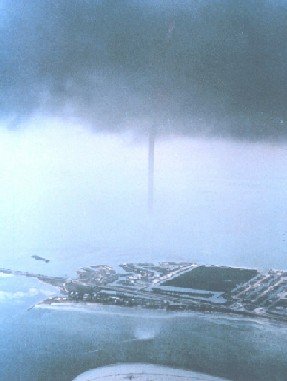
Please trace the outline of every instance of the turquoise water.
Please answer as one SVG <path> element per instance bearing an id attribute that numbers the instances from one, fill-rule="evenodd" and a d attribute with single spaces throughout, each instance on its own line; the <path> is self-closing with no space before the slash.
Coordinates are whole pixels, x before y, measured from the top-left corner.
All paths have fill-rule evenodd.
<path id="1" fill-rule="evenodd" d="M 154 313 L 138 310 L 101 308 L 98 313 L 94 310 L 82 311 L 70 311 L 46 309 L 28 309 L 33 303 L 46 297 L 53 289 L 32 279 L 14 277 L 0 279 L 1 290 L 0 297 L 0 380 L 18 381 L 70 381 L 77 375 L 91 368 L 119 362 L 135 362 L 152 363 L 184 368 L 225 377 L 231 380 L 257 381 L 272 380 L 285 381 L 287 377 L 287 325 L 261 320 L 253 320 L 219 315 Z"/>

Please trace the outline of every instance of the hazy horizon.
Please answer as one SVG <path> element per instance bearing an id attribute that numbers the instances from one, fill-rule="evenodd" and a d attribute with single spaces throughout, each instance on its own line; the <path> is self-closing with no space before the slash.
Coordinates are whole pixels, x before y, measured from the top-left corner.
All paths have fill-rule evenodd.
<path id="1" fill-rule="evenodd" d="M 244 142 L 227 139 L 180 137 L 173 136 L 157 138 L 156 145 L 155 178 L 155 205 L 152 219 L 147 212 L 147 140 L 130 133 L 96 133 L 80 125 L 64 122 L 58 118 L 43 119 L 39 117 L 31 120 L 27 126 L 17 131 L 2 130 L 0 137 L 1 209 L 1 243 L 3 264 L 18 258 L 27 259 L 34 253 L 50 257 L 55 263 L 74 262 L 74 267 L 90 262 L 119 263 L 128 260 L 188 260 L 203 263 L 257 267 L 266 269 L 270 267 L 285 268 L 286 238 L 286 169 L 287 160 L 285 143 Z"/>

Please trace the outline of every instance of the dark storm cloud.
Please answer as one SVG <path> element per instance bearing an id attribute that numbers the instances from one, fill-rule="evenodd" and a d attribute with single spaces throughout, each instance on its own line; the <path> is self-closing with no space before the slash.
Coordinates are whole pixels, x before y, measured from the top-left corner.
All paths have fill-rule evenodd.
<path id="1" fill-rule="evenodd" d="M 37 111 L 77 116 L 84 122 L 99 128 L 118 129 L 133 125 L 140 130 L 143 121 L 156 120 L 162 131 L 190 134 L 201 133 L 217 135 L 227 135 L 251 138 L 284 137 L 287 133 L 287 10 L 285 1 L 249 0 L 173 0 L 81 0 L 27 0 L 10 1 L 0 0 L 1 56 L 1 115 L 17 120 Z"/>

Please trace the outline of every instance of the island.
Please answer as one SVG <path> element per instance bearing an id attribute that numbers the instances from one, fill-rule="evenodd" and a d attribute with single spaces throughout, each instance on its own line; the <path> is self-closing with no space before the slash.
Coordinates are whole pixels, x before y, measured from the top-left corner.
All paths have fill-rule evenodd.
<path id="1" fill-rule="evenodd" d="M 50 261 L 50 260 L 40 256 L 36 255 L 32 255 L 31 257 L 37 261 L 42 261 L 46 263 L 49 263 Z"/>
<path id="2" fill-rule="evenodd" d="M 270 270 L 265 273 L 255 269 L 225 266 L 203 265 L 187 262 L 162 262 L 157 264 L 151 263 L 125 263 L 120 265 L 118 271 L 108 265 L 93 265 L 79 269 L 74 277 L 57 277 L 5 269 L 0 269 L 0 273 L 37 278 L 41 281 L 57 287 L 60 292 L 57 296 L 44 300 L 39 304 L 46 305 L 64 304 L 72 302 L 82 304 L 95 303 L 105 305 L 121 306 L 133 308 L 157 309 L 169 311 L 184 311 L 219 312 L 233 314 L 238 314 L 251 317 L 264 317 L 287 321 L 287 270 Z"/>

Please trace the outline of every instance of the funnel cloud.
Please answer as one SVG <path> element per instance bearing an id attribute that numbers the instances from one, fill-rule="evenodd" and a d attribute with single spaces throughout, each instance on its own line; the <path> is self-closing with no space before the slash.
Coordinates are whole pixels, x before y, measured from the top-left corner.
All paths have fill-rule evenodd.
<path id="1" fill-rule="evenodd" d="M 20 125 L 22 120 L 35 113 L 54 114 L 66 118 L 75 118 L 97 130 L 121 131 L 130 128 L 144 132 L 151 123 L 156 122 L 159 134 L 209 135 L 253 139 L 285 139 L 287 120 L 287 3 L 282 0 L 188 0 L 121 0 L 36 0 L 11 2 L 0 0 L 1 53 L 0 60 L 1 80 L 1 119 L 10 121 L 12 127 Z"/>

